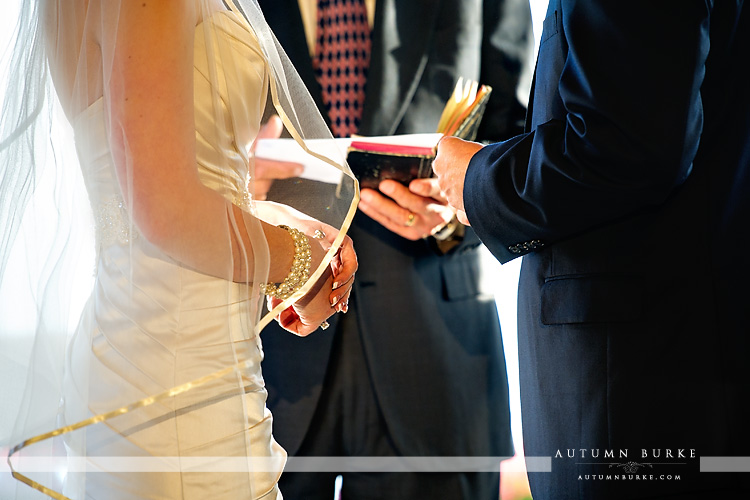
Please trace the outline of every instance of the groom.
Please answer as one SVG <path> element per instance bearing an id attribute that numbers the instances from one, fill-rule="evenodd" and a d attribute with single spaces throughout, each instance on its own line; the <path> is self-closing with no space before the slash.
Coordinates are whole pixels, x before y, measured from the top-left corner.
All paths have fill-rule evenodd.
<path id="1" fill-rule="evenodd" d="M 265 353 L 263 371 L 269 393 L 268 405 L 274 414 L 274 435 L 292 456 L 424 456 L 428 457 L 509 456 L 513 454 L 509 423 L 508 390 L 498 316 L 488 283 L 482 279 L 478 240 L 472 231 L 454 222 L 441 203 L 393 182 L 382 182 L 379 191 L 363 189 L 361 205 L 350 231 L 358 252 L 359 268 L 347 314 L 333 316 L 330 329 L 301 339 L 271 326 L 262 334 Z M 323 93 L 315 71 L 319 66 L 318 10 L 331 1 L 259 0 L 264 14 L 335 133 L 371 136 L 435 131 L 442 108 L 459 77 L 476 79 L 495 88 L 478 139 L 501 139 L 518 131 L 526 111 L 516 97 L 521 74 L 529 60 L 532 41 L 529 6 L 527 0 L 445 0 L 365 1 L 366 13 L 354 17 L 371 32 L 365 88 L 360 114 L 349 120 L 355 127 L 340 132 L 331 96 Z M 343 498 L 450 499 L 498 499 L 499 471 L 476 473 L 343 473 Z M 323 473 L 284 473 L 280 488 L 288 499 L 331 499 L 336 471 Z M 338 99 L 352 106 L 357 94 Z M 358 61 L 338 64 L 352 72 Z M 350 10 L 359 6 L 336 2 Z"/>
<path id="2" fill-rule="evenodd" d="M 750 498 L 750 409 L 750 338 L 747 317 L 750 240 L 750 87 L 747 75 L 736 70 L 750 59 L 750 7 L 739 2 L 550 0 L 541 39 L 527 132 L 512 139 L 487 147 L 450 138 L 441 141 L 433 167 L 453 206 L 464 211 L 473 227 L 501 263 L 524 255 L 519 287 L 519 352 L 525 455 L 551 458 L 552 472 L 529 473 L 533 497 L 553 500 Z"/>

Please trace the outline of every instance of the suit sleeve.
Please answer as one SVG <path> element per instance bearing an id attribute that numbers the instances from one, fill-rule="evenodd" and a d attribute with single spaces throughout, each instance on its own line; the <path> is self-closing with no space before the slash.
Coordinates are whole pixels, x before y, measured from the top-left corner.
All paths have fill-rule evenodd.
<path id="1" fill-rule="evenodd" d="M 540 51 L 536 79 L 547 78 L 546 87 L 556 89 L 556 95 L 534 96 L 534 126 L 529 133 L 484 148 L 471 160 L 465 180 L 464 199 L 468 218 L 482 240 L 501 262 L 639 212 L 658 209 L 689 176 L 700 139 L 703 118 L 700 91 L 708 49 L 708 10 L 703 1 L 606 2 L 562 0 L 559 11 L 547 12 L 559 18 L 557 35 L 543 34 L 544 43 L 560 44 L 560 51 Z M 552 66 L 555 53 L 562 57 L 562 71 L 545 73 L 547 65 Z M 559 109 L 539 120 L 539 109 Z M 562 105 L 553 107 L 546 101 L 558 99 Z"/>
<path id="2" fill-rule="evenodd" d="M 480 83 L 491 85 L 493 89 L 489 103 L 478 133 L 478 140 L 487 141 L 496 141 L 508 138 L 522 131 L 527 106 L 519 98 L 521 93 L 526 98 L 534 40 L 530 9 L 528 0 L 486 0 L 483 2 L 481 64 Z"/>

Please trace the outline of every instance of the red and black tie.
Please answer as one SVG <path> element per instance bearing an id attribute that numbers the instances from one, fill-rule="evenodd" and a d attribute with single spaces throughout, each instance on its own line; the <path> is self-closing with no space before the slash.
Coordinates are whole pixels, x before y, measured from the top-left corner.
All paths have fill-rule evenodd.
<path id="1" fill-rule="evenodd" d="M 330 117 L 333 135 L 337 137 L 347 137 L 357 132 L 361 120 L 365 94 L 365 89 L 371 49 L 371 34 L 364 0 L 318 0 L 316 49 L 313 63 L 317 78 L 322 88 L 323 101 Z"/>

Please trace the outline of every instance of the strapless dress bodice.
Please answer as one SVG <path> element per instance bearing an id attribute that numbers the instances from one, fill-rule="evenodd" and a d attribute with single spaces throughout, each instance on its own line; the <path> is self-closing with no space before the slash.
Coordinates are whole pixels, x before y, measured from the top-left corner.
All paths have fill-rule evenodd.
<path id="1" fill-rule="evenodd" d="M 196 138 L 196 161 L 199 177 L 204 184 L 240 206 L 245 207 L 250 197 L 246 190 L 250 147 L 257 134 L 265 105 L 269 81 L 265 61 L 255 35 L 238 15 L 230 11 L 220 11 L 196 26 L 194 46 L 194 107 Z M 129 244 L 137 235 L 135 228 L 131 227 L 121 194 L 109 145 L 104 100 L 99 98 L 73 120 L 77 151 L 95 219 L 100 250 L 114 244 Z M 213 68 L 209 60 L 209 53 L 214 62 Z M 210 23 L 210 29 L 206 30 L 206 23 Z M 215 66 L 221 66 L 221 71 L 217 71 Z"/>

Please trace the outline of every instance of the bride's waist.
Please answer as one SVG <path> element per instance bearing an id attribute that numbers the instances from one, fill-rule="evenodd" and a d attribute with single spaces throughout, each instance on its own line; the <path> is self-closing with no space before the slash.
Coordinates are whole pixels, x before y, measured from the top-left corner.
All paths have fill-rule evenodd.
<path id="1" fill-rule="evenodd" d="M 135 241 L 132 245 L 110 247 L 100 254 L 96 265 L 94 294 L 97 301 L 97 311 L 110 310 L 114 313 L 127 316 L 152 317 L 158 321 L 174 323 L 196 321 L 208 322 L 218 327 L 224 322 L 233 321 L 235 316 L 256 316 L 260 301 L 260 292 L 249 285 L 237 283 L 203 274 L 187 268 L 174 261 L 144 241 Z"/>

